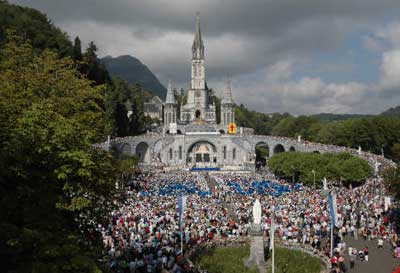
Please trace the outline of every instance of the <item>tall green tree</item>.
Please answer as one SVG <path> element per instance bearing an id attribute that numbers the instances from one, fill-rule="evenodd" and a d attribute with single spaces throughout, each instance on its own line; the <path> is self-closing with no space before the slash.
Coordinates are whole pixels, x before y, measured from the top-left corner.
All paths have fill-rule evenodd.
<path id="1" fill-rule="evenodd" d="M 129 131 L 130 135 L 137 135 L 143 133 L 145 130 L 144 106 L 143 96 L 143 92 L 141 87 L 139 84 L 135 84 L 132 88 L 130 100 L 132 101 L 131 106 L 132 115 L 130 116 L 129 127 Z"/>
<path id="2" fill-rule="evenodd" d="M 400 164 L 396 165 L 398 166 L 388 168 L 384 170 L 383 169 L 382 175 L 384 179 L 385 184 L 390 193 L 394 195 L 397 200 L 399 200 L 400 198 Z"/>
<path id="3" fill-rule="evenodd" d="M 2 259 L 7 262 L 2 264 L 2 272 L 100 272 L 101 265 L 96 261 L 101 254 L 101 241 L 95 230 L 94 223 L 104 220 L 112 204 L 115 177 L 114 160 L 104 151 L 94 148 L 92 144 L 103 139 L 106 133 L 105 113 L 102 107 L 104 91 L 102 87 L 94 87 L 75 70 L 71 59 L 59 59 L 56 53 L 47 50 L 38 54 L 32 46 L 19 37 L 8 35 L 9 40 L 0 51 L 0 133 L 0 202 L 0 250 Z"/>
<path id="4" fill-rule="evenodd" d="M 78 36 L 77 36 L 74 41 L 73 49 L 73 53 L 72 58 L 76 61 L 81 62 L 83 58 L 81 46 L 81 42 Z"/>
<path id="5" fill-rule="evenodd" d="M 93 81 L 97 85 L 107 84 L 109 87 L 111 84 L 111 78 L 106 68 L 98 59 L 97 53 L 98 49 L 94 42 L 91 41 L 83 55 L 82 73 L 87 76 L 87 78 Z"/>

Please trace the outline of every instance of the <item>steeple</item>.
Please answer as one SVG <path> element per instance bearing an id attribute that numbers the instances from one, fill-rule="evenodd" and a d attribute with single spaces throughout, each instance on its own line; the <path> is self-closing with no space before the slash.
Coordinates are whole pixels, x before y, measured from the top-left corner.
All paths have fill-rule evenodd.
<path id="1" fill-rule="evenodd" d="M 229 104 L 227 103 L 233 104 L 233 98 L 231 88 L 231 82 L 229 77 L 227 77 L 226 86 L 225 93 L 224 91 L 224 96 L 222 102 L 222 104 Z"/>
<path id="2" fill-rule="evenodd" d="M 167 105 L 169 102 L 169 104 L 173 104 L 177 103 L 175 101 L 174 93 L 172 88 L 172 84 L 171 80 L 169 80 L 168 84 L 166 100 Z"/>
<path id="3" fill-rule="evenodd" d="M 204 59 L 204 44 L 203 44 L 201 32 L 200 27 L 200 14 L 198 11 L 196 14 L 196 27 L 195 36 L 192 47 L 192 59 Z"/>

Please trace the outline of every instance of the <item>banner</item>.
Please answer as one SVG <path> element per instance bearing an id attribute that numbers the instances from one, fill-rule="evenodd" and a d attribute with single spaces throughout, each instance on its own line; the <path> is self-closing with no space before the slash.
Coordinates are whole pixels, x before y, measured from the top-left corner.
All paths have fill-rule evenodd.
<path id="1" fill-rule="evenodd" d="M 336 194 L 330 193 L 329 196 L 330 213 L 331 221 L 331 225 L 332 227 L 337 225 L 338 221 L 337 209 Z"/>
<path id="2" fill-rule="evenodd" d="M 184 214 L 186 207 L 186 201 L 187 197 L 183 195 L 182 195 L 178 197 L 178 210 L 179 218 L 179 222 L 180 228 L 182 225 Z"/>
<path id="3" fill-rule="evenodd" d="M 234 123 L 230 123 L 228 126 L 228 134 L 236 134 L 237 128 L 236 129 L 236 124 Z"/>

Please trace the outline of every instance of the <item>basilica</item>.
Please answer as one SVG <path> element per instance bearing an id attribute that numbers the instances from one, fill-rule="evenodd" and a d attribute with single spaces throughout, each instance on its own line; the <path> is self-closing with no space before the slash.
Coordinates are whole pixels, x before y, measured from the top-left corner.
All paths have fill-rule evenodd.
<path id="1" fill-rule="evenodd" d="M 197 14 L 195 35 L 192 47 L 191 72 L 190 88 L 187 92 L 187 99 L 185 104 L 177 105 L 171 83 L 169 81 L 166 99 L 164 106 L 164 124 L 167 128 L 172 127 L 172 131 L 169 130 L 170 134 L 174 130 L 175 124 L 180 127 L 180 131 L 186 131 L 186 125 L 193 124 L 202 124 L 213 125 L 212 128 L 221 128 L 220 130 L 225 132 L 227 125 L 234 122 L 234 103 L 232 98 L 231 87 L 228 79 L 223 99 L 221 102 L 221 109 L 220 126 L 217 126 L 217 118 L 215 102 L 210 95 L 210 91 L 207 86 L 206 80 L 205 57 L 205 50 L 200 27 L 200 18 Z M 178 117 L 178 106 L 181 114 Z"/>
<path id="2" fill-rule="evenodd" d="M 255 136 L 252 128 L 237 127 L 235 123 L 234 100 L 233 100 L 230 81 L 227 80 L 221 103 L 220 117 L 217 117 L 216 105 L 207 86 L 206 78 L 205 47 L 200 26 L 200 18 L 197 14 L 194 38 L 191 50 L 192 55 L 191 62 L 191 74 L 189 87 L 186 93 L 186 100 L 179 105 L 176 101 L 171 81 L 168 85 L 165 103 L 158 99 L 153 99 L 153 104 L 145 105 L 149 116 L 162 117 L 162 124 L 154 130 L 143 135 L 114 139 L 101 144 L 102 148 L 114 151 L 118 154 L 137 155 L 141 164 L 151 166 L 166 166 L 170 168 L 183 168 L 193 170 L 235 170 L 254 169 L 256 162 L 256 146 L 261 145 L 269 149 L 269 156 L 284 151 L 311 151 L 312 147 L 292 139 L 285 139 L 268 136 Z"/>

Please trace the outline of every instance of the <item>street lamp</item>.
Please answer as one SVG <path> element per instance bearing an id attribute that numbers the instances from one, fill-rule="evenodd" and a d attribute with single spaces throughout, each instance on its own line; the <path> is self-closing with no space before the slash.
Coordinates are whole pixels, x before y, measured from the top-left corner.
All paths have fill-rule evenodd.
<path id="1" fill-rule="evenodd" d="M 291 167 L 293 172 L 292 183 L 294 186 L 294 182 L 295 170 L 295 169 L 293 165 Z"/>
<path id="2" fill-rule="evenodd" d="M 315 174 L 315 170 L 314 169 L 312 170 L 313 176 L 313 183 L 314 191 L 316 188 L 315 181 L 316 179 Z"/>

